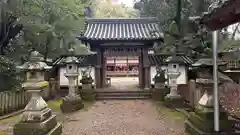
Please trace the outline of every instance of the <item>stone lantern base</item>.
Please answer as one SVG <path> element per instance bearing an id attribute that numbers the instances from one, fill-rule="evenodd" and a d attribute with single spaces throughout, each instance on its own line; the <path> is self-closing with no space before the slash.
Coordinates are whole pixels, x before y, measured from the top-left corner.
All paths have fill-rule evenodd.
<path id="1" fill-rule="evenodd" d="M 184 108 L 185 106 L 184 102 L 184 98 L 183 98 L 179 95 L 172 96 L 169 94 L 165 96 L 164 99 L 164 104 L 166 107 L 173 108 Z"/>
<path id="2" fill-rule="evenodd" d="M 14 130 L 14 135 L 61 135 L 62 131 L 62 125 L 59 123 L 57 123 L 56 116 L 57 115 L 52 115 L 51 110 L 52 109 L 47 108 L 39 112 L 38 112 L 30 114 L 33 119 L 32 120 L 24 121 L 24 122 L 22 121 L 14 125 L 13 132 Z"/>
<path id="3" fill-rule="evenodd" d="M 84 105 L 80 96 L 78 95 L 74 95 L 76 96 L 67 96 L 62 99 L 63 102 L 62 103 L 60 107 L 63 113 L 69 113 L 74 112 L 83 108 L 84 108 Z"/>
<path id="4" fill-rule="evenodd" d="M 155 83 L 155 86 L 152 92 L 152 96 L 153 100 L 158 101 L 164 101 L 164 98 L 167 94 L 168 93 L 170 92 L 169 88 L 167 88 L 163 85 L 165 84 L 160 83 L 159 85 L 159 83 Z"/>
<path id="5" fill-rule="evenodd" d="M 214 114 L 213 107 L 207 107 L 199 105 L 198 106 L 195 111 L 196 112 L 191 112 L 188 118 L 185 122 L 185 132 L 190 135 L 216 135 L 216 133 L 214 131 Z M 228 118 L 227 114 L 222 111 L 220 113 L 220 129 L 221 133 L 218 134 L 221 135 L 225 135 L 229 134 L 234 135 L 232 128 L 233 123 L 232 122 L 228 120 Z"/>
<path id="6" fill-rule="evenodd" d="M 56 117 L 56 115 L 53 115 L 51 109 L 47 107 L 47 104 L 43 99 L 40 94 L 41 90 L 29 90 L 31 91 L 27 91 L 32 93 L 32 95 L 31 99 L 25 108 L 25 110 L 22 115 L 20 122 L 14 125 L 13 129 L 14 135 L 60 135 L 62 132 L 62 128 L 61 124 L 57 122 Z M 32 87 L 37 89 L 39 88 L 37 87 Z"/>

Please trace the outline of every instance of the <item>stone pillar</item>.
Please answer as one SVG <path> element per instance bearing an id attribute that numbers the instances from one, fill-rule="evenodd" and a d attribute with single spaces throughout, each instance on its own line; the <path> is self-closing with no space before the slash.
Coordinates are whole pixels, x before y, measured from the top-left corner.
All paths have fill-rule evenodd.
<path id="1" fill-rule="evenodd" d="M 77 88 L 76 83 L 75 83 L 78 76 L 78 74 L 70 74 L 66 73 L 65 75 L 67 79 L 68 77 L 69 83 L 68 88 L 69 86 L 69 91 L 68 96 L 67 96 L 63 98 L 63 103 L 61 105 L 61 109 L 63 113 L 67 113 L 76 111 L 81 109 L 84 108 L 84 103 L 83 105 L 81 97 L 76 93 Z"/>
<path id="2" fill-rule="evenodd" d="M 180 75 L 180 72 L 169 72 L 167 73 L 169 80 L 170 78 L 170 85 L 169 83 L 170 89 L 170 93 L 165 96 L 164 100 L 164 104 L 169 107 L 174 108 L 180 108 L 184 106 L 184 100 L 181 96 L 180 94 L 179 96 L 178 89 L 177 79 Z"/>

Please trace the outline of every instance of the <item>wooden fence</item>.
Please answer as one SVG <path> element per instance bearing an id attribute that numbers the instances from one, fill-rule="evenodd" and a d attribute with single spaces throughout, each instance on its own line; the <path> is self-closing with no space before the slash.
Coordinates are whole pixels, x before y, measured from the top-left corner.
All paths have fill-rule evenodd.
<path id="1" fill-rule="evenodd" d="M 16 111 L 23 109 L 27 104 L 30 99 L 30 96 L 32 96 L 28 93 L 23 91 L 4 91 L 6 92 L 1 92 L 0 95 L 0 116 L 3 115 Z"/>
<path id="2" fill-rule="evenodd" d="M 198 102 L 203 94 L 203 88 L 200 88 L 202 87 L 195 84 L 197 83 L 193 80 L 190 80 L 187 84 L 179 85 L 178 88 L 179 93 L 192 108 L 195 108 L 198 103 Z"/>
<path id="3" fill-rule="evenodd" d="M 13 111 L 18 111 L 25 108 L 25 107 L 29 101 L 31 97 L 31 95 L 30 93 L 23 90 L 19 90 L 21 91 L 10 91 L 0 92 L 0 116 L 10 113 L 15 112 Z M 50 86 L 43 90 L 42 95 L 45 100 L 49 100 L 53 98 L 56 93 L 56 81 L 54 80 L 50 80 Z"/>

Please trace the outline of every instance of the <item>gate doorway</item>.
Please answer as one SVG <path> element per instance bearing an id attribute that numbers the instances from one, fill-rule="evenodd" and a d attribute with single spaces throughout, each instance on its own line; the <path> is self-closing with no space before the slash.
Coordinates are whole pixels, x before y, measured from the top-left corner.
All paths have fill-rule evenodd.
<path id="1" fill-rule="evenodd" d="M 108 47 L 110 48 L 105 48 L 104 54 L 105 60 L 105 70 L 107 81 L 110 81 L 111 83 L 109 87 L 114 90 L 118 90 L 123 91 L 129 89 L 137 89 L 141 86 L 140 81 L 141 69 L 140 62 L 142 66 L 141 60 L 141 49 L 137 48 L 127 48 L 129 47 L 122 48 L 118 48 Z"/>

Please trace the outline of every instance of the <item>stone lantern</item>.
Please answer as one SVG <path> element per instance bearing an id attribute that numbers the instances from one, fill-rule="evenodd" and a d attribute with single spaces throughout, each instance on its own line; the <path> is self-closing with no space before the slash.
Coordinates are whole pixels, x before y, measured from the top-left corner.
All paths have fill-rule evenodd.
<path id="1" fill-rule="evenodd" d="M 185 128 L 187 133 L 192 134 L 210 134 L 208 135 L 214 134 L 214 114 L 213 93 L 213 87 L 214 83 L 213 78 L 213 63 L 211 58 L 204 58 L 199 60 L 191 66 L 195 67 L 198 71 L 198 76 L 196 80 L 196 84 L 203 90 L 203 94 L 199 101 L 194 113 L 190 113 L 190 115 L 185 123 Z M 220 131 L 225 132 L 231 132 L 231 123 L 228 119 L 228 116 L 224 113 L 222 109 L 220 109 Z M 217 62 L 218 66 L 222 66 L 226 64 L 225 62 L 219 61 Z"/>
<path id="2" fill-rule="evenodd" d="M 164 104 L 169 107 L 179 107 L 183 106 L 183 102 L 184 102 L 183 98 L 179 95 L 178 91 L 178 87 L 177 80 L 181 73 L 180 73 L 179 69 L 180 65 L 185 64 L 183 59 L 179 56 L 174 55 L 167 58 L 165 62 L 167 63 L 167 75 L 169 79 L 169 81 L 170 93 L 165 96 L 164 100 Z"/>
<path id="3" fill-rule="evenodd" d="M 62 128 L 61 124 L 57 123 L 56 119 L 56 115 L 52 115 L 52 113 L 51 109 L 47 107 L 47 104 L 42 97 L 41 94 L 44 88 L 48 86 L 48 82 L 44 80 L 44 75 L 45 71 L 51 69 L 52 67 L 43 62 L 41 62 L 41 58 L 42 58 L 39 52 L 35 51 L 33 51 L 30 56 L 30 61 L 25 63 L 21 66 L 18 66 L 19 69 L 26 72 L 27 79 L 25 83 L 23 85 L 24 90 L 32 94 L 29 102 L 26 106 L 19 123 L 15 124 L 13 129 L 14 135 L 34 135 L 51 134 L 60 135 L 62 132 Z"/>
<path id="4" fill-rule="evenodd" d="M 80 62 L 77 57 L 74 56 L 74 50 L 72 49 L 69 50 L 70 54 L 67 58 L 66 58 L 64 63 L 66 64 L 66 73 L 64 74 L 66 78 L 67 78 L 69 82 L 68 87 L 69 87 L 69 91 L 67 96 L 63 98 L 63 102 L 61 106 L 61 110 L 64 112 L 74 112 L 74 111 L 82 109 L 84 106 L 84 105 L 81 98 L 77 93 L 77 88 L 76 81 L 78 77 L 79 73 L 78 72 L 78 65 Z"/>

